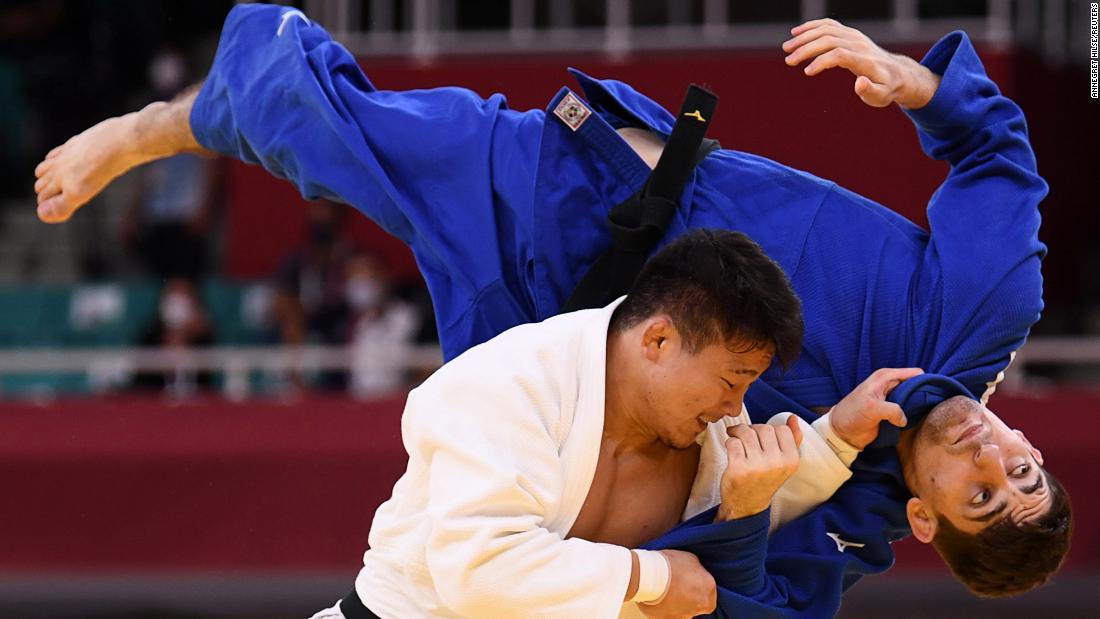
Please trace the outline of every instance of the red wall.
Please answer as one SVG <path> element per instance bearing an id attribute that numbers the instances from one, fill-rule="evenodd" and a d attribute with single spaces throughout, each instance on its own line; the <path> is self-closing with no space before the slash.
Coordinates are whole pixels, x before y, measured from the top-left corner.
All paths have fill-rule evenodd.
<path id="1" fill-rule="evenodd" d="M 6 403 L 0 413 L 0 479 L 4 479 L 4 517 L 0 532 L 0 574 L 30 573 L 260 570 L 265 571 L 357 570 L 375 508 L 389 496 L 393 483 L 404 471 L 407 459 L 400 438 L 401 398 L 370 403 L 318 398 L 295 402 L 257 401 L 235 404 L 216 399 L 173 404 L 160 398 L 129 398 L 59 402 L 47 407 Z M 1100 569 L 1100 532 L 1092 525 L 1100 521 L 1100 499 L 1095 491 L 1100 454 L 1095 448 L 1096 415 L 1100 409 L 1100 394 L 1054 392 L 1034 397 L 997 395 L 994 407 L 1009 424 L 1022 428 L 1044 453 L 1049 471 L 1061 478 L 1075 500 L 1077 526 L 1069 569 Z M 899 572 L 928 569 L 947 573 L 930 550 L 910 540 L 897 545 Z"/>

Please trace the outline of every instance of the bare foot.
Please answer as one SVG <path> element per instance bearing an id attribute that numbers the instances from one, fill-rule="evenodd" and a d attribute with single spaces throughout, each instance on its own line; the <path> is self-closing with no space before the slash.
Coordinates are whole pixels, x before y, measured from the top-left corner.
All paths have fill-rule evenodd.
<path id="1" fill-rule="evenodd" d="M 36 168 L 37 213 L 41 221 L 48 223 L 60 223 L 68 220 L 75 211 L 101 192 L 108 183 L 133 167 L 143 162 L 142 158 L 131 146 L 132 116 L 124 116 L 106 120 L 69 139 L 66 143 L 52 150 Z"/>

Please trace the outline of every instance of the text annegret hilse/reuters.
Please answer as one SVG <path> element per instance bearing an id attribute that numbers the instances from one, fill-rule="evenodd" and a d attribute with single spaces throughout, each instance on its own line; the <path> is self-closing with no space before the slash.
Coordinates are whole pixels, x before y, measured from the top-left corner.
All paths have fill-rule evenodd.
<path id="1" fill-rule="evenodd" d="M 1089 25 L 1090 37 L 1089 45 L 1090 51 L 1090 96 L 1094 99 L 1098 99 L 1098 85 L 1100 85 L 1100 40 L 1098 40 L 1098 21 L 1100 21 L 1100 3 L 1094 2 L 1090 2 L 1090 9 Z"/>

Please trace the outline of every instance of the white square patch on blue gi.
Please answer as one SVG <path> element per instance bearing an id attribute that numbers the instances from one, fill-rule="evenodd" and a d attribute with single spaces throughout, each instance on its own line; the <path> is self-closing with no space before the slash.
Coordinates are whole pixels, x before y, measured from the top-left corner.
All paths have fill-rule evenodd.
<path id="1" fill-rule="evenodd" d="M 578 130 L 591 114 L 591 111 L 575 96 L 571 93 L 567 93 L 552 112 L 568 126 L 574 131 Z"/>

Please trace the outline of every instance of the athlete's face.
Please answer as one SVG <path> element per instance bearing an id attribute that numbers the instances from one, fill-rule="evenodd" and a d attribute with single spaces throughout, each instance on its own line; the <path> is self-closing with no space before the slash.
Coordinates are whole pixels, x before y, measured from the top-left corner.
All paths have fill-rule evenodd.
<path id="1" fill-rule="evenodd" d="M 662 442 L 671 447 L 680 449 L 689 447 L 708 424 L 724 417 L 741 415 L 744 396 L 748 388 L 770 365 L 774 351 L 773 346 L 757 347 L 742 341 L 710 345 L 691 353 L 684 348 L 683 341 L 673 328 L 646 342 L 646 354 L 650 362 L 644 387 L 645 402 L 650 413 L 650 423 Z"/>
<path id="2" fill-rule="evenodd" d="M 1010 428 L 988 409 L 970 398 L 955 397 L 936 407 L 916 430 L 904 434 L 899 449 L 903 462 L 907 484 L 914 495 L 908 506 L 908 516 L 916 538 L 929 543 L 935 535 L 937 517 L 944 517 L 961 532 L 975 534 L 1006 517 L 1019 524 L 1043 515 L 1049 509 L 1051 497 L 1042 464 L 1042 454 L 1031 445 L 1022 432 Z"/>

